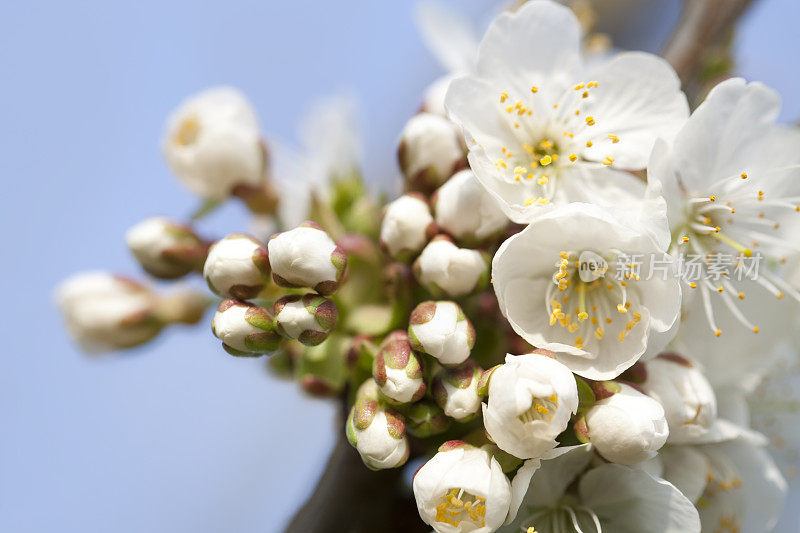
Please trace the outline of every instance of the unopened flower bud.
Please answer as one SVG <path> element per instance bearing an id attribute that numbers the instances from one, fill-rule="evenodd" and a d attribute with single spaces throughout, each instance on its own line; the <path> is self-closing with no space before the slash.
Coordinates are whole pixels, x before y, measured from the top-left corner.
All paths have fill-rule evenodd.
<path id="1" fill-rule="evenodd" d="M 506 522 L 511 507 L 512 493 L 511 484 L 496 459 L 487 451 L 459 441 L 448 441 L 439 448 L 439 452 L 419 469 L 413 478 L 413 489 L 420 517 L 438 533 L 487 533 L 495 531 Z"/>
<path id="2" fill-rule="evenodd" d="M 269 258 L 274 280 L 278 285 L 286 287 L 308 287 L 325 296 L 332 294 L 336 291 L 343 277 L 347 264 L 347 259 L 345 254 L 319 225 L 312 222 L 305 222 L 295 229 L 274 235 L 268 243 Z"/>
<path id="3" fill-rule="evenodd" d="M 482 289 L 488 281 L 488 271 L 489 257 L 483 252 L 457 247 L 452 241 L 442 236 L 436 236 L 424 249 L 413 265 L 415 275 L 420 284 L 427 288 L 433 294 L 441 294 L 453 297 L 464 296 Z"/>
<path id="4" fill-rule="evenodd" d="M 243 94 L 234 88 L 225 87 L 206 90 L 186 100 L 169 117 L 163 142 L 163 150 L 168 164 L 177 177 L 194 193 L 204 198 L 220 201 L 229 197 L 237 185 L 258 186 L 265 178 L 266 157 L 255 113 Z"/>
<path id="5" fill-rule="evenodd" d="M 403 416 L 393 409 L 383 406 L 379 399 L 377 383 L 370 379 L 361 386 L 357 394 L 357 400 L 350 413 L 346 423 L 346 434 L 349 442 L 359 453 L 366 466 L 374 470 L 399 467 L 407 461 L 409 454 L 408 442 L 405 433 L 405 422 Z"/>
<path id="6" fill-rule="evenodd" d="M 145 286 L 129 279 L 102 272 L 86 272 L 74 276 L 61 283 L 56 292 L 56 300 L 72 337 L 86 353 L 99 353 L 128 348 L 146 343 L 158 334 L 165 324 L 155 313 L 158 300 L 158 296 Z"/>
<path id="7" fill-rule="evenodd" d="M 233 299 L 227 299 L 220 303 L 211 325 L 213 334 L 222 341 L 223 348 L 232 355 L 241 356 L 256 356 L 276 350 L 279 346 L 282 339 L 275 329 L 272 315 L 265 309 L 249 303 Z"/>
<path id="8" fill-rule="evenodd" d="M 577 386 L 574 376 L 568 368 L 554 359 L 540 353 L 531 353 L 517 356 L 508 354 L 504 364 L 494 370 L 489 381 L 488 404 L 483 407 L 484 426 L 494 442 L 503 450 L 519 458 L 537 458 L 557 446 L 556 437 L 566 429 L 573 414 L 577 412 L 579 401 Z"/>
<path id="9" fill-rule="evenodd" d="M 450 301 L 427 301 L 418 305 L 412 312 L 409 319 L 409 340 L 413 349 L 424 352 L 435 358 L 443 365 L 458 365 L 467 360 L 475 343 L 475 331 L 472 325 L 458 305 Z"/>
<path id="10" fill-rule="evenodd" d="M 647 377 L 641 386 L 645 393 L 659 402 L 664 410 L 669 429 L 669 442 L 673 443 L 690 442 L 707 434 L 716 419 L 717 411 L 715 394 L 709 382 L 698 368 L 690 361 L 675 354 L 663 354 L 645 363 Z"/>
<path id="11" fill-rule="evenodd" d="M 236 233 L 232 234 L 213 244 L 210 249 L 203 268 L 204 277 L 210 289 L 216 294 L 224 298 L 229 297 L 245 300 L 256 297 L 267 283 L 270 269 L 266 250 L 260 242 L 248 235 Z"/>
<path id="12" fill-rule="evenodd" d="M 461 135 L 457 127 L 447 119 L 431 113 L 420 113 L 410 119 L 403 130 L 398 151 L 398 161 L 407 181 L 407 187 L 411 190 L 430 192 L 440 186 L 457 171 L 466 166 L 465 150 L 461 140 Z"/>
<path id="13" fill-rule="evenodd" d="M 439 406 L 435 403 L 429 400 L 422 400 L 411 405 L 405 410 L 406 428 L 409 434 L 419 438 L 425 438 L 439 434 L 449 428 L 450 424 L 450 420 Z"/>
<path id="14" fill-rule="evenodd" d="M 273 313 L 277 331 L 282 335 L 291 339 L 295 339 L 308 346 L 317 345 L 324 341 L 336 326 L 338 318 L 338 311 L 336 305 L 330 300 L 316 294 L 307 294 L 301 297 L 294 295 L 281 298 L 274 305 Z"/>
<path id="15" fill-rule="evenodd" d="M 423 373 L 419 358 L 412 350 L 408 338 L 408 334 L 404 331 L 395 331 L 388 335 L 382 344 L 373 362 L 373 376 L 380 389 L 381 393 L 392 402 L 403 403 L 409 403 L 418 401 L 424 396 L 427 388 L 423 378 Z"/>
<path id="16" fill-rule="evenodd" d="M 469 420 L 480 410 L 482 397 L 478 394 L 477 387 L 483 371 L 473 360 L 469 359 L 459 367 L 449 368 L 442 367 L 436 374 L 432 383 L 432 391 L 434 400 L 444 411 L 446 415 L 462 422 Z"/>
<path id="17" fill-rule="evenodd" d="M 431 215 L 427 202 L 419 195 L 415 193 L 408 193 L 395 200 L 386 206 L 381 226 L 380 237 L 381 246 L 385 248 L 391 257 L 402 260 L 408 260 L 422 249 L 427 242 L 436 235 L 436 226 Z"/>
<path id="18" fill-rule="evenodd" d="M 498 237 L 509 222 L 502 210 L 479 182 L 471 170 L 467 169 L 459 172 L 438 189 L 432 198 L 436 222 L 442 229 L 455 238 L 458 242 L 468 246 L 475 246 Z"/>
<path id="19" fill-rule="evenodd" d="M 608 461 L 626 465 L 630 465 L 651 459 L 666 442 L 669 432 L 664 410 L 657 401 L 626 384 L 619 384 L 619 392 L 598 401 L 585 415 L 585 423 L 589 439 L 599 454 Z"/>
<path id="20" fill-rule="evenodd" d="M 446 118 L 447 114 L 444 105 L 445 96 L 450 84 L 455 77 L 452 75 L 446 75 L 437 79 L 433 82 L 424 90 L 421 111 L 438 115 Z"/>
<path id="21" fill-rule="evenodd" d="M 175 223 L 163 217 L 150 217 L 132 227 L 126 234 L 126 241 L 129 248 L 144 270 L 156 278 L 171 279 L 181 277 L 192 271 L 202 269 L 209 246 L 195 234 L 191 227 Z"/>

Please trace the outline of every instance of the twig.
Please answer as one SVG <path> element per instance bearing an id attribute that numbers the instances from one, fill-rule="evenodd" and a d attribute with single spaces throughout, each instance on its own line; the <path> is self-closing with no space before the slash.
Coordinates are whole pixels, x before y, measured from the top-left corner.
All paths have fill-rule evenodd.
<path id="1" fill-rule="evenodd" d="M 324 471 L 311 496 L 297 512 L 285 530 L 286 533 L 413 533 L 431 531 L 419 518 L 413 497 L 402 489 L 402 468 L 373 472 L 365 467 L 358 454 L 347 441 L 342 429 Z"/>
<path id="2" fill-rule="evenodd" d="M 674 67 L 684 86 L 691 84 L 700 73 L 706 52 L 712 47 L 721 43 L 729 37 L 737 21 L 755 0 L 685 0 L 681 18 L 663 52 L 663 57 Z"/>

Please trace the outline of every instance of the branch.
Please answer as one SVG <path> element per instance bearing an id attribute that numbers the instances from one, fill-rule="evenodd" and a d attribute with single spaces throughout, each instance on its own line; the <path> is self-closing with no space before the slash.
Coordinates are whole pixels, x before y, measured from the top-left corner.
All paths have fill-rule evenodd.
<path id="1" fill-rule="evenodd" d="M 358 454 L 347 441 L 343 431 L 339 431 L 337 440 L 324 471 L 313 493 L 307 501 L 297 512 L 285 530 L 286 533 L 327 533 L 334 531 L 345 533 L 406 533 L 427 532 L 431 530 L 419 518 L 413 496 L 403 489 L 402 468 L 377 471 L 370 471 L 362 462 Z"/>
<path id="2" fill-rule="evenodd" d="M 674 67 L 685 87 L 693 81 L 700 72 L 705 54 L 710 48 L 723 42 L 731 33 L 737 21 L 755 0 L 685 0 L 681 18 L 663 52 L 663 57 Z"/>

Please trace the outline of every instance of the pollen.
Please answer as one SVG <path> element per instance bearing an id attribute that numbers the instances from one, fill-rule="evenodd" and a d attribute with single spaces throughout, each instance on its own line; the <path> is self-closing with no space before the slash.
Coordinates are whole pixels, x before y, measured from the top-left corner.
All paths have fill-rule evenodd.
<path id="1" fill-rule="evenodd" d="M 627 308 L 622 304 L 618 304 L 617 307 L 618 312 L 621 313 L 627 313 Z"/>
<path id="2" fill-rule="evenodd" d="M 531 88 L 531 92 L 535 94 L 536 93 L 538 92 L 538 88 L 536 86 L 532 86 Z"/>
<path id="3" fill-rule="evenodd" d="M 508 98 L 509 97 L 507 93 L 505 92 L 501 92 L 500 101 L 502 103 L 504 103 Z"/>
<path id="4" fill-rule="evenodd" d="M 586 143 L 586 147 L 590 147 L 592 146 L 592 142 L 591 141 L 587 141 Z"/>
<path id="5" fill-rule="evenodd" d="M 747 179 L 748 175 L 746 174 L 748 173 L 742 172 L 740 176 L 742 180 L 743 179 Z"/>
<path id="6" fill-rule="evenodd" d="M 714 333 L 715 336 L 720 337 L 722 332 L 721 331 L 720 329 L 716 329 Z"/>
<path id="7" fill-rule="evenodd" d="M 540 159 L 539 162 L 542 166 L 546 166 L 552 163 L 552 158 L 550 155 L 546 155 Z"/>
<path id="8" fill-rule="evenodd" d="M 609 155 L 605 157 L 602 163 L 607 166 L 609 166 L 613 165 L 615 158 Z"/>
<path id="9" fill-rule="evenodd" d="M 585 86 L 585 84 L 584 83 L 580 83 L 574 86 L 574 90 L 580 90 L 584 88 Z"/>
<path id="10" fill-rule="evenodd" d="M 576 154 L 575 155 L 574 153 L 569 155 L 569 159 L 571 162 L 575 162 L 578 158 Z"/>
<path id="11" fill-rule="evenodd" d="M 619 137 L 613 134 L 609 134 L 608 137 L 612 142 L 614 144 L 618 143 L 619 141 Z"/>
<path id="12" fill-rule="evenodd" d="M 585 120 L 587 125 L 590 126 L 595 125 L 595 122 L 594 117 L 590 116 L 587 116 Z"/>

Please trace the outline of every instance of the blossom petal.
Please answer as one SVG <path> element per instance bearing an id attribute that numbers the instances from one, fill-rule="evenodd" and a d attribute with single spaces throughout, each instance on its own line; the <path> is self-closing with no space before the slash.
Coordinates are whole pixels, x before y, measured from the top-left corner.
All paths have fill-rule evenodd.
<path id="1" fill-rule="evenodd" d="M 671 66 L 662 59 L 650 54 L 639 52 L 627 52 L 619 54 L 591 71 L 587 76 L 587 80 L 598 81 L 598 86 L 588 90 L 589 95 L 583 107 L 583 114 L 594 119 L 594 125 L 585 127 L 575 138 L 584 141 L 592 141 L 592 146 L 583 152 L 583 156 L 594 161 L 601 161 L 612 155 L 616 168 L 633 169 L 644 169 L 654 143 L 659 137 L 671 140 L 688 117 L 689 110 L 686 98 L 680 89 L 680 81 Z"/>
<path id="2" fill-rule="evenodd" d="M 677 136 L 674 147 L 675 167 L 680 169 L 680 178 L 684 187 L 693 192 L 703 195 L 712 194 L 708 187 L 719 179 L 761 169 L 785 165 L 800 161 L 800 155 L 797 150 L 800 134 L 779 129 L 774 125 L 780 106 L 780 98 L 776 92 L 759 83 L 747 83 L 742 79 L 738 78 L 722 82 L 711 91 L 706 99 L 695 111 Z"/>
<path id="3" fill-rule="evenodd" d="M 698 513 L 694 506 L 681 492 L 668 482 L 654 477 L 640 470 L 615 464 L 605 464 L 590 471 L 582 477 L 579 486 L 579 492 L 585 505 L 593 510 L 599 517 L 604 529 L 616 533 L 699 533 L 701 529 Z"/>
<path id="4" fill-rule="evenodd" d="M 478 58 L 477 71 L 481 77 L 492 79 L 498 85 L 520 95 L 529 93 L 532 85 L 545 84 L 536 100 L 542 108 L 552 106 L 564 88 L 572 82 L 581 65 L 580 46 L 580 27 L 577 19 L 570 9 L 553 2 L 535 0 L 525 4 L 515 13 L 506 12 L 496 18 L 489 28 L 480 46 Z"/>
<path id="5" fill-rule="evenodd" d="M 442 66 L 450 72 L 464 72 L 473 70 L 478 47 L 478 39 L 469 20 L 458 11 L 433 0 L 426 0 L 418 4 L 416 12 L 416 25 L 426 45 Z"/>

